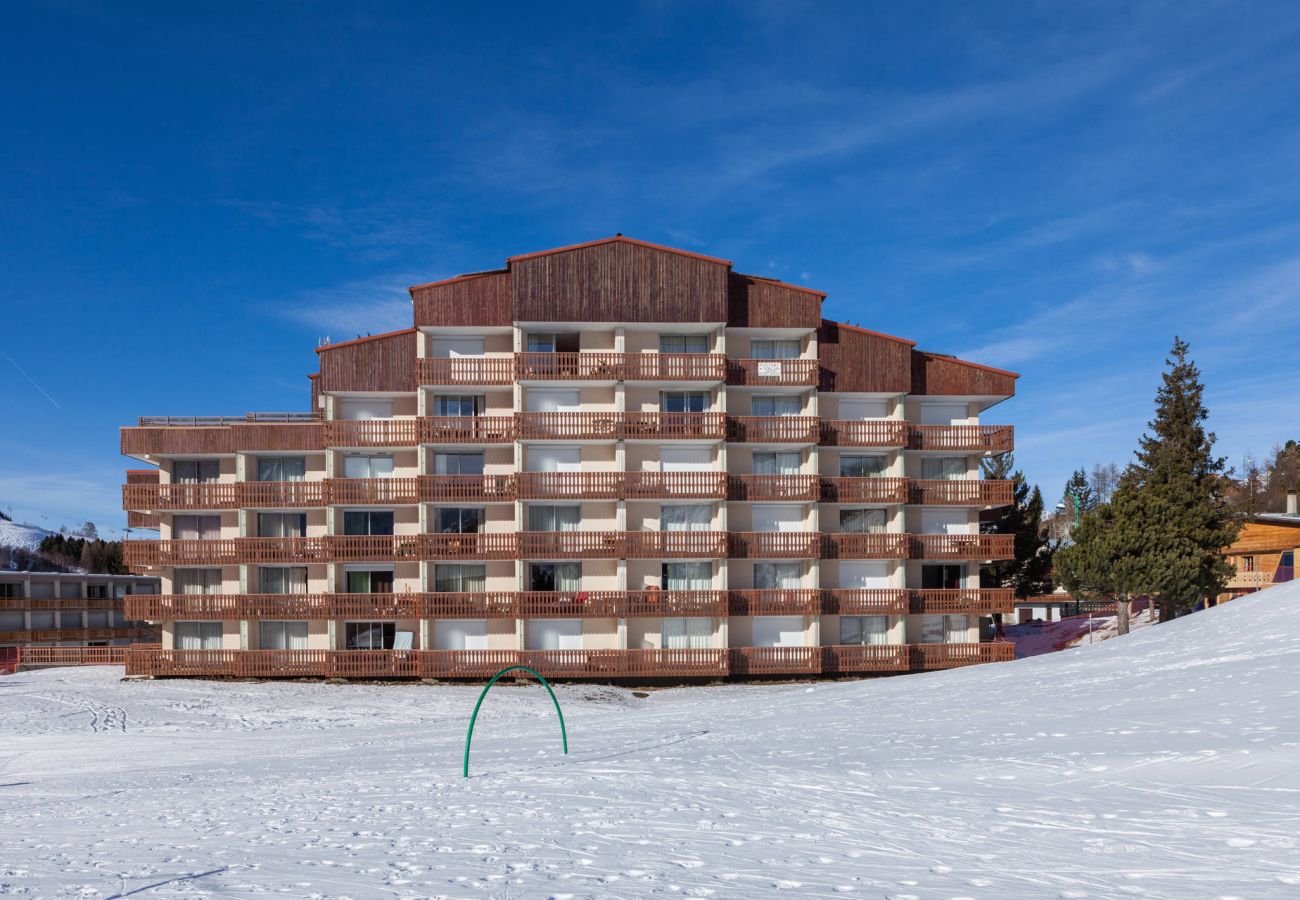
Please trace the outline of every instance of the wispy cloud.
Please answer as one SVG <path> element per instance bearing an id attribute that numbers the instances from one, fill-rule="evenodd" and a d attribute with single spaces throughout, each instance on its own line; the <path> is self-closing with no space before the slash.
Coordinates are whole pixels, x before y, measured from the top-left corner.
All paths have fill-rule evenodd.
<path id="1" fill-rule="evenodd" d="M 272 307 L 283 318 L 310 326 L 317 332 L 319 338 L 329 338 L 335 342 L 369 334 L 410 327 L 412 320 L 412 304 L 407 288 L 429 277 L 390 273 L 306 292 Z"/>

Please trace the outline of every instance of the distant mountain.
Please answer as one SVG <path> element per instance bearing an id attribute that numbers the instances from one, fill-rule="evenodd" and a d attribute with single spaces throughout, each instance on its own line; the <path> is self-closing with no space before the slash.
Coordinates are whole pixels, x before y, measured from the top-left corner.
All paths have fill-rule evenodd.
<path id="1" fill-rule="evenodd" d="M 44 538 L 55 533 L 48 530 L 32 525 L 17 523 L 5 520 L 0 520 L 0 547 L 7 547 L 20 548 L 35 552 Z"/>

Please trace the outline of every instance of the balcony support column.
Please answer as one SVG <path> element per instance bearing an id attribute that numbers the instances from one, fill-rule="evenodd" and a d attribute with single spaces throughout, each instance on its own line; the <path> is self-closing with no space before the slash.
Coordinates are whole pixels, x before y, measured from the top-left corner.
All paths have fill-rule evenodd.
<path id="1" fill-rule="evenodd" d="M 239 650 L 246 651 L 250 649 L 249 642 L 249 620 L 242 618 L 239 622 Z"/>
<path id="2" fill-rule="evenodd" d="M 422 617 L 419 621 L 419 642 L 418 649 L 427 650 L 432 647 L 431 640 L 431 620 Z"/>
<path id="3" fill-rule="evenodd" d="M 624 618 L 619 618 L 617 628 L 617 647 L 621 650 L 628 650 L 627 631 L 627 620 Z"/>
<path id="4" fill-rule="evenodd" d="M 337 630 L 336 621 L 332 618 L 327 621 L 327 642 L 330 650 L 334 650 L 338 649 L 336 644 Z"/>

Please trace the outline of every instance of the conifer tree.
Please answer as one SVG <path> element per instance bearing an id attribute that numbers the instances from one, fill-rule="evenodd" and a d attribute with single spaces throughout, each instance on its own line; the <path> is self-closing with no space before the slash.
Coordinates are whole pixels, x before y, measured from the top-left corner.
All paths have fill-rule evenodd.
<path id="1" fill-rule="evenodd" d="M 1090 511 L 1098 505 L 1098 501 L 1086 472 L 1082 467 L 1074 471 L 1066 483 L 1063 492 L 1063 502 L 1070 517 L 1074 514 L 1076 499 L 1078 504 L 1078 510 L 1080 514 Z"/>
<path id="2" fill-rule="evenodd" d="M 981 462 L 985 479 L 1011 479 L 1014 484 L 1013 504 L 1003 509 L 997 520 L 982 527 L 985 533 L 1011 534 L 1015 536 L 1013 559 L 999 561 L 981 569 L 981 586 L 1011 588 L 1019 599 L 1051 592 L 1053 588 L 1051 577 L 1053 549 L 1043 519 L 1043 499 L 1038 487 L 1029 485 L 1022 472 L 1013 470 L 1014 454 L 1008 453 Z"/>

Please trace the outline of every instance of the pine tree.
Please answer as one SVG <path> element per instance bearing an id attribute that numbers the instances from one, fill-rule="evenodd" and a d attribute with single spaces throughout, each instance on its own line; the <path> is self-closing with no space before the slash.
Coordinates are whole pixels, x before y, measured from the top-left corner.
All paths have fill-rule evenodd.
<path id="1" fill-rule="evenodd" d="M 997 521 L 981 527 L 985 533 L 1011 534 L 1015 536 L 1014 559 L 999 561 L 981 569 L 981 585 L 985 587 L 1010 588 L 1022 599 L 1039 594 L 1050 593 L 1053 588 L 1051 577 L 1053 548 L 1043 521 L 1044 503 L 1039 487 L 1029 485 L 1022 472 L 1013 470 L 1014 456 L 1009 453 L 980 462 L 985 479 L 1011 479 L 1014 484 L 1013 504 L 1003 509 Z"/>
<path id="2" fill-rule="evenodd" d="M 1082 467 L 1074 471 L 1066 483 L 1063 492 L 1063 500 L 1067 513 L 1072 517 L 1076 509 L 1076 501 L 1079 514 L 1090 511 L 1098 505 L 1098 500 L 1086 472 Z"/>

